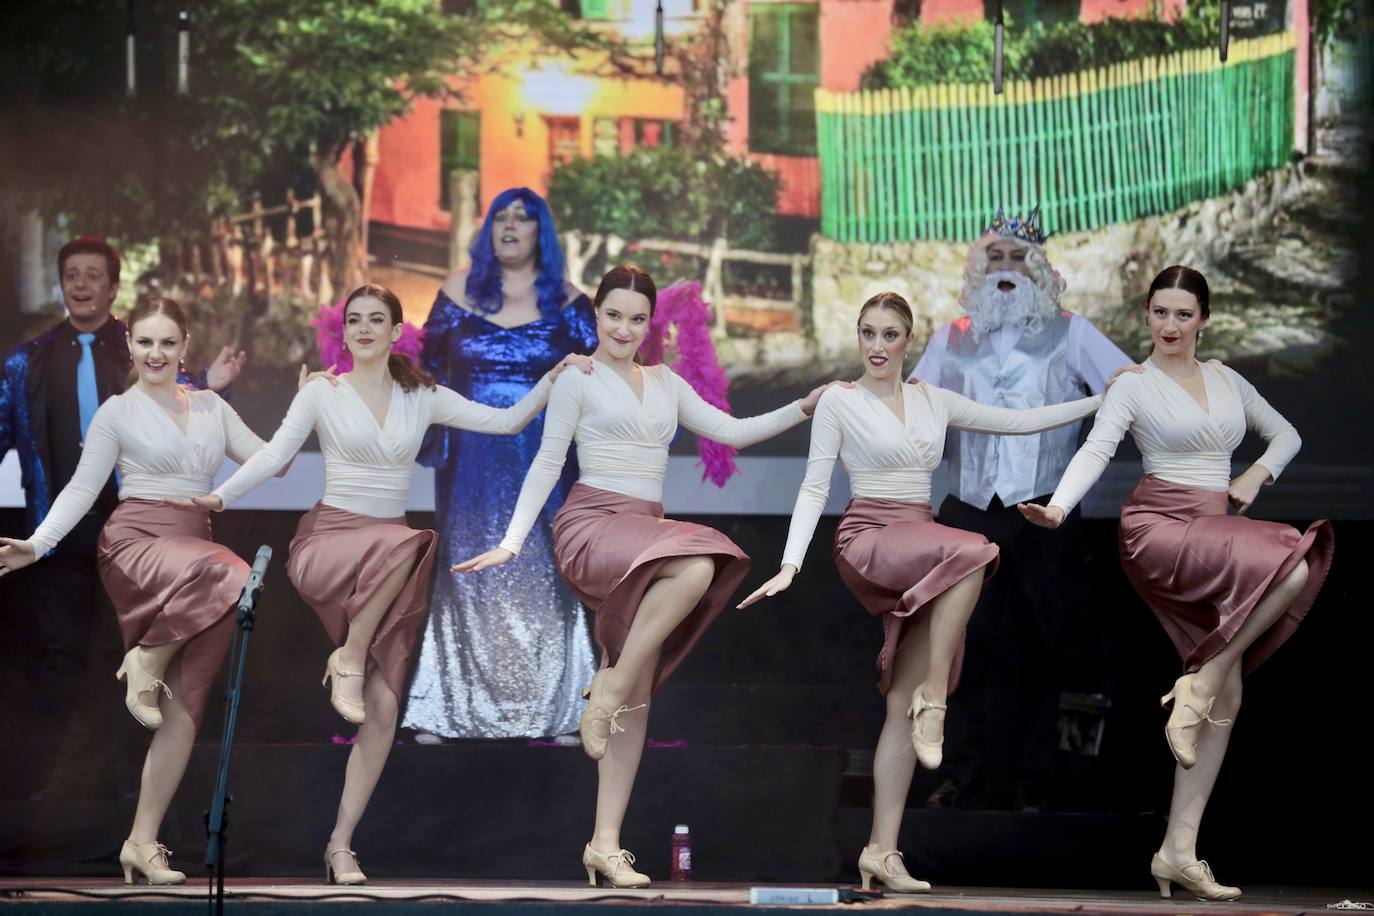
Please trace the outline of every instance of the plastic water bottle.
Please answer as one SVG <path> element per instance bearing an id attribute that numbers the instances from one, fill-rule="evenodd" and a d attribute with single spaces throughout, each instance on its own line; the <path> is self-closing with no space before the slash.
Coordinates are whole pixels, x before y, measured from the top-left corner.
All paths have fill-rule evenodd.
<path id="1" fill-rule="evenodd" d="M 688 825 L 680 824 L 675 826 L 672 843 L 671 867 L 670 872 L 672 881 L 692 881 L 692 843 Z"/>

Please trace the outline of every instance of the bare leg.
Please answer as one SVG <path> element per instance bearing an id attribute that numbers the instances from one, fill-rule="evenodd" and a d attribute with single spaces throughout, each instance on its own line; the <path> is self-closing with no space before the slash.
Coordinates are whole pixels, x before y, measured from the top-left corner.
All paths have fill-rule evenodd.
<path id="1" fill-rule="evenodd" d="M 1200 668 L 1193 682 L 1194 695 L 1203 700 L 1214 697 L 1211 716 L 1216 719 L 1234 719 L 1241 705 L 1242 687 L 1242 660 L 1245 651 L 1280 619 L 1306 584 L 1309 569 L 1304 559 L 1283 580 L 1273 585 L 1242 624 L 1229 644 Z M 1197 860 L 1196 845 L 1200 822 L 1214 786 L 1229 742 L 1230 727 L 1210 727 L 1203 722 L 1198 738 L 1196 764 L 1190 769 L 1176 768 L 1168 827 L 1159 855 L 1173 865 L 1185 865 Z"/>
<path id="2" fill-rule="evenodd" d="M 915 753 L 910 737 L 910 722 L 907 712 L 913 691 L 925 680 L 929 666 L 930 616 L 924 616 L 906 626 L 896 651 L 891 685 L 886 697 L 886 716 L 875 750 L 873 765 L 874 790 L 873 819 L 868 845 L 873 852 L 897 849 L 899 831 L 916 763 Z M 900 857 L 891 855 L 885 863 L 888 869 L 898 874 L 907 874 Z"/>
<path id="3" fill-rule="evenodd" d="M 929 662 L 922 688 L 923 697 L 932 702 L 944 704 L 947 700 L 949 678 L 953 661 L 980 593 L 986 569 L 980 566 L 930 601 Z M 933 741 L 939 740 L 943 736 L 944 710 L 931 709 L 922 714 L 920 724 L 922 737 Z"/>
<path id="4" fill-rule="evenodd" d="M 1229 741 L 1231 728 L 1207 727 L 1198 739 L 1196 764 L 1188 770 L 1176 765 L 1172 798 L 1166 833 L 1158 854 L 1171 864 L 1181 866 L 1197 861 L 1196 844 L 1201 820 L 1224 758 Z M 1223 688 L 1216 696 L 1213 708 L 1213 717 L 1235 719 L 1241 704 L 1243 678 L 1239 665 L 1233 666 Z"/>
<path id="5" fill-rule="evenodd" d="M 415 570 L 415 563 L 402 563 L 386 575 L 367 601 L 348 623 L 348 633 L 339 649 L 339 667 L 347 672 L 365 672 L 367 668 L 367 655 L 372 646 L 372 639 L 386 614 Z M 363 715 L 367 715 L 367 685 L 360 683 L 364 678 L 344 677 L 338 690 L 351 703 L 364 703 Z"/>
<path id="6" fill-rule="evenodd" d="M 414 561 L 400 565 L 384 578 L 371 598 L 349 622 L 348 633 L 344 643 L 340 648 L 340 664 L 348 670 L 365 671 L 369 650 L 378 626 L 414 570 Z"/>
<path id="7" fill-rule="evenodd" d="M 591 847 L 598 852 L 613 853 L 620 849 L 620 831 L 642 754 L 647 728 L 647 707 L 662 645 L 696 606 L 709 587 L 716 571 L 714 561 L 706 557 L 683 557 L 666 562 L 660 568 L 659 575 L 646 590 L 616 665 L 608 670 L 605 698 L 609 707 L 647 705 L 643 711 L 618 720 L 626 730 L 609 743 L 607 753 L 598 763 L 598 795 L 596 821 Z"/>
<path id="8" fill-rule="evenodd" d="M 1231 669 L 1239 665 L 1247 649 L 1269 630 L 1282 617 L 1305 586 L 1309 572 L 1307 562 L 1303 560 L 1282 580 L 1273 584 L 1243 623 L 1227 646 L 1211 659 L 1200 667 L 1192 684 L 1193 693 L 1203 699 L 1217 695 L 1229 677 Z"/>
<path id="9" fill-rule="evenodd" d="M 128 839 L 134 844 L 143 845 L 155 842 L 167 810 L 184 774 L 194 742 L 197 726 L 180 698 L 180 659 L 175 657 L 165 670 L 165 679 L 173 693 L 170 698 L 163 696 L 160 705 L 163 717 L 162 726 L 153 734 L 145 760 L 135 815 Z"/>
<path id="10" fill-rule="evenodd" d="M 173 660 L 183 647 L 186 640 L 150 646 L 139 645 L 139 664 L 149 673 L 166 680 L 164 676 Z"/>
<path id="11" fill-rule="evenodd" d="M 356 740 L 347 761 L 345 779 L 335 824 L 327 846 L 328 850 L 351 849 L 352 835 L 365 810 L 389 756 L 394 740 L 398 715 L 398 701 L 379 670 L 375 670 L 365 678 L 364 695 L 366 720 L 358 729 Z"/>
<path id="12" fill-rule="evenodd" d="M 628 693 L 638 685 L 645 669 L 652 671 L 657 664 L 661 646 L 691 612 L 709 587 L 715 575 L 715 563 L 710 557 L 680 557 L 666 562 L 660 567 L 658 576 L 646 590 L 615 666 L 608 670 L 605 697 L 612 706 L 625 702 Z"/>
<path id="13" fill-rule="evenodd" d="M 620 721 L 625 730 L 609 742 L 605 756 L 598 763 L 598 789 L 594 833 L 590 844 L 595 851 L 615 854 L 621 847 L 620 832 L 639 766 L 647 734 L 647 721 L 652 683 L 657 660 L 655 656 L 642 671 L 639 681 L 623 701 L 630 706 L 645 704 L 643 713 L 625 717 Z"/>

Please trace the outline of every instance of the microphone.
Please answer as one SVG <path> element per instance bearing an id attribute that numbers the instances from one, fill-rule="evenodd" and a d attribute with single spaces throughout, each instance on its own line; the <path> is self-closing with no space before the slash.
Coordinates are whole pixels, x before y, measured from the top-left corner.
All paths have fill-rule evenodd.
<path id="1" fill-rule="evenodd" d="M 245 612 L 251 610 L 258 594 L 262 589 L 267 566 L 272 557 L 273 552 L 270 546 L 262 545 L 258 550 L 249 575 L 242 590 L 238 601 L 237 610 Z"/>

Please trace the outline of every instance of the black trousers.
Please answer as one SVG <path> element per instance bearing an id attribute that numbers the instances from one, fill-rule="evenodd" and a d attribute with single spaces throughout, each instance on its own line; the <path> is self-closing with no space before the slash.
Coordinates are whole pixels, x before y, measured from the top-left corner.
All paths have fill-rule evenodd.
<path id="1" fill-rule="evenodd" d="M 965 789 L 982 781 L 983 802 L 994 806 L 1013 805 L 1019 793 L 1025 801 L 1045 799 L 1053 782 L 1058 735 L 1058 705 L 1073 640 L 1072 615 L 1079 603 L 1082 563 L 1081 514 L 1075 509 L 1057 530 L 1042 529 L 1027 522 L 1014 505 L 1005 507 L 995 495 L 988 509 L 979 509 L 949 495 L 939 509 L 939 523 L 982 534 L 1001 549 L 997 573 L 985 583 L 967 630 L 964 667 L 957 694 L 950 706 L 945 768 L 949 779 Z M 1044 505 L 1049 495 L 1034 500 Z"/>

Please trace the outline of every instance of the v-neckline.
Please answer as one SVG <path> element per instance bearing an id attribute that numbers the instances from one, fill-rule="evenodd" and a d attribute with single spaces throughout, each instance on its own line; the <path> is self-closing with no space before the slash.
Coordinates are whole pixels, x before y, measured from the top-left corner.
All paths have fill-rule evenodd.
<path id="1" fill-rule="evenodd" d="M 603 362 L 597 361 L 598 365 L 602 366 L 608 372 L 620 381 L 632 396 L 641 410 L 645 407 L 647 396 L 647 388 L 648 376 L 644 369 L 641 365 L 641 379 L 643 391 L 637 394 L 634 389 L 632 384 L 618 372 L 610 366 Z"/>
<path id="2" fill-rule="evenodd" d="M 1205 405 L 1201 402 L 1176 379 L 1165 370 L 1157 364 L 1150 360 L 1152 366 L 1159 372 L 1210 420 L 1212 416 L 1210 409 L 1211 395 L 1207 385 L 1207 379 L 1204 364 L 1195 360 L 1199 372 L 1199 376 L 1202 383 L 1203 393 L 1207 400 Z"/>
<path id="3" fill-rule="evenodd" d="M 907 428 L 906 415 L 908 405 L 905 398 L 906 390 L 905 382 L 898 393 L 901 400 L 902 414 L 900 415 L 878 395 L 864 386 L 856 383 L 856 387 L 862 390 L 870 397 L 877 402 L 879 407 L 895 421 L 904 433 Z"/>
<path id="4" fill-rule="evenodd" d="M 151 406 L 160 414 L 165 417 L 171 425 L 188 443 L 190 442 L 189 429 L 191 417 L 191 406 L 189 393 L 182 391 L 186 399 L 186 429 L 182 429 L 176 418 L 151 396 L 136 385 L 131 388 L 148 401 Z"/>
<path id="5" fill-rule="evenodd" d="M 346 377 L 341 377 L 340 383 L 346 385 L 352 394 L 362 406 L 365 413 L 371 418 L 379 433 L 384 433 L 386 424 L 393 412 L 394 402 L 398 386 L 394 379 L 387 401 L 387 410 L 385 415 L 380 421 L 367 402 Z"/>

